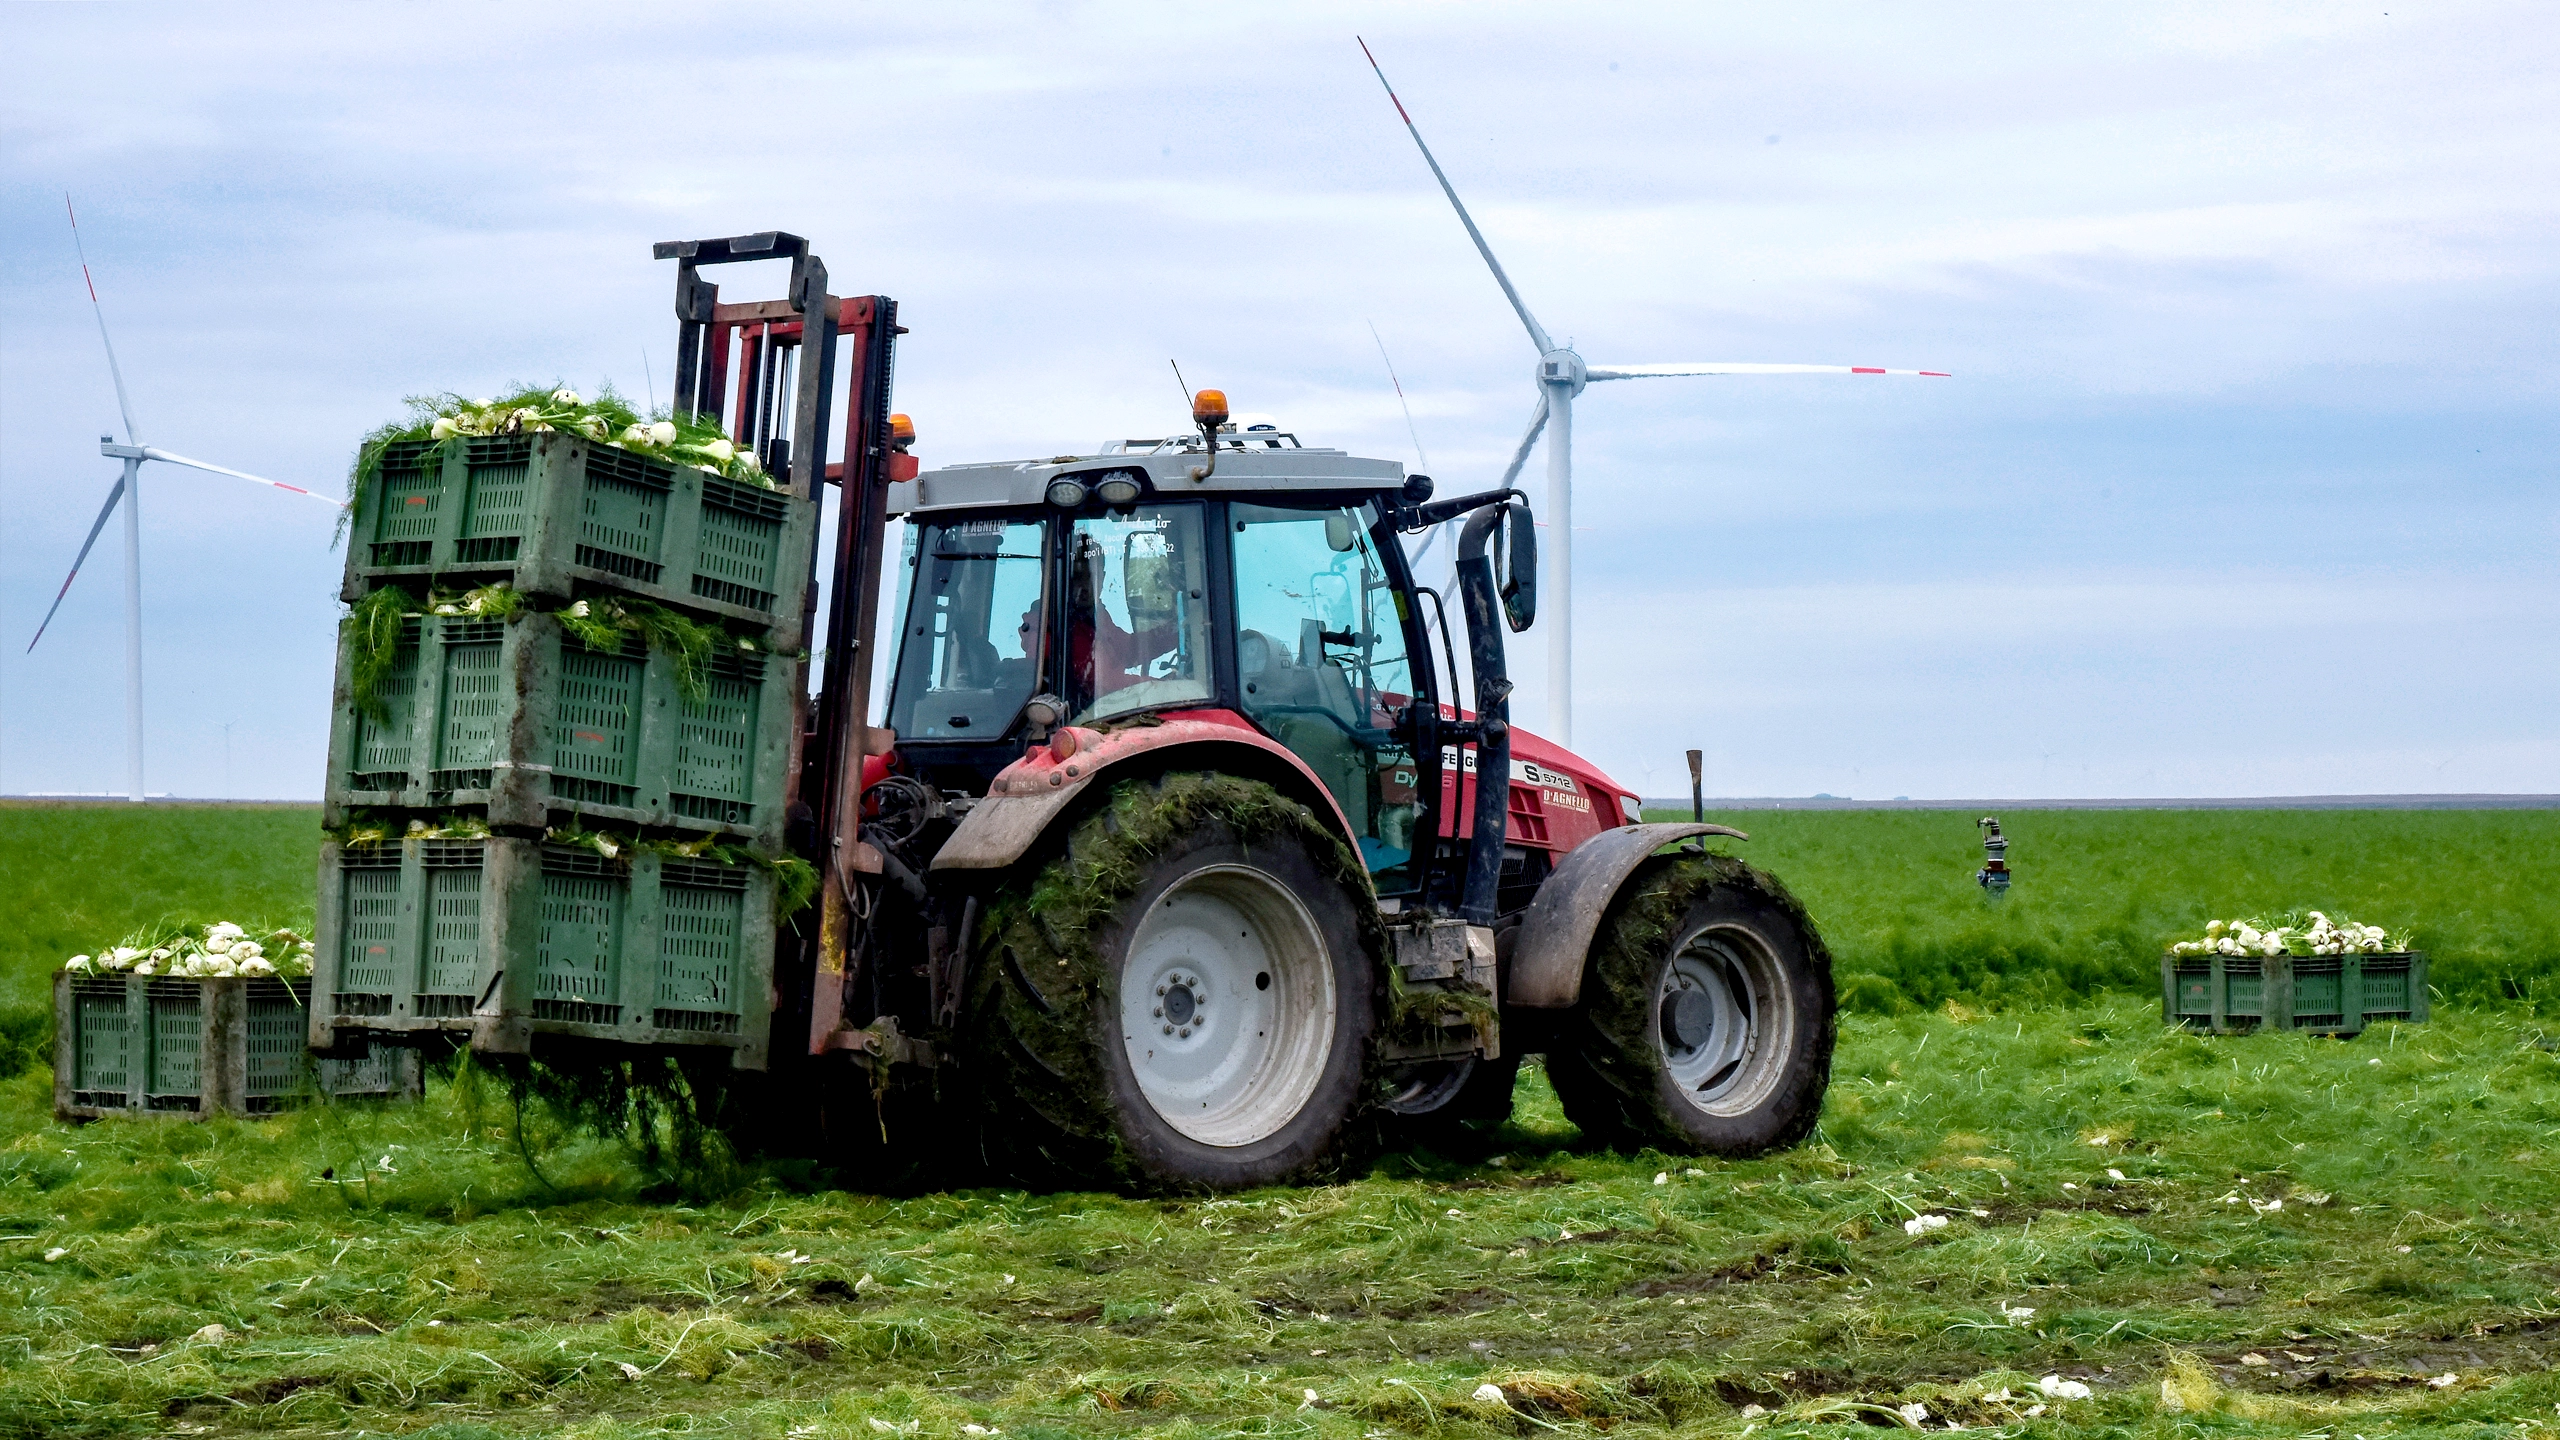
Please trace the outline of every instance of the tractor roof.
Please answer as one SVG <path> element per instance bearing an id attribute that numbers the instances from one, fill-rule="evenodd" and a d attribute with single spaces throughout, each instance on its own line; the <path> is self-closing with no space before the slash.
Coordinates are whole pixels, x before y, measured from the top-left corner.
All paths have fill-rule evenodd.
<path id="1" fill-rule="evenodd" d="M 1299 446 L 1294 436 L 1274 430 L 1222 433 L 1215 473 L 1203 482 L 1190 479 L 1190 471 L 1206 459 L 1198 436 L 1107 442 L 1097 454 L 1024 461 L 965 464 L 924 471 L 913 484 L 892 486 L 889 510 L 898 514 L 960 509 L 1032 507 L 1044 504 L 1051 481 L 1068 474 L 1095 485 L 1109 472 L 1143 471 L 1155 496 L 1216 495 L 1230 498 L 1255 494 L 1398 489 L 1406 478 L 1399 462 L 1354 457 L 1340 450 Z"/>

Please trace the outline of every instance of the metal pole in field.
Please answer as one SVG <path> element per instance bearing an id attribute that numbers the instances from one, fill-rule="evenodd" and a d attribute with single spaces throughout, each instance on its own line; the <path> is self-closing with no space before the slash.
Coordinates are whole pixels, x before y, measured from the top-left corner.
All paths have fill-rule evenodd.
<path id="1" fill-rule="evenodd" d="M 1704 823 L 1703 794 L 1703 756 L 1701 750 L 1691 749 L 1686 753 L 1693 784 L 1693 819 L 1699 823 Z"/>
<path id="2" fill-rule="evenodd" d="M 140 456 L 127 456 L 124 461 L 124 527 L 129 800 L 134 803 L 145 802 L 144 777 L 140 551 L 138 511 L 138 483 L 141 463 Z"/>
<path id="3" fill-rule="evenodd" d="M 1564 384 L 1554 384 L 1549 390 L 1549 534 L 1547 548 L 1552 614 L 1549 641 L 1549 736 L 1559 747 L 1572 744 L 1573 700 L 1572 626 L 1573 620 L 1572 494 L 1571 433 L 1573 391 Z"/>

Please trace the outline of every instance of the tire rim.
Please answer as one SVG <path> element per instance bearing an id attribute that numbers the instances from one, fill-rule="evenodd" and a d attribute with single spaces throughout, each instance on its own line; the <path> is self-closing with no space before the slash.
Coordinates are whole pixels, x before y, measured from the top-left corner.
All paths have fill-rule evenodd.
<path id="1" fill-rule="evenodd" d="M 1459 1096 L 1473 1076 L 1476 1066 L 1474 1057 L 1459 1060 L 1426 1062 L 1396 1075 L 1382 1104 L 1389 1113 L 1410 1116 L 1431 1114 L 1443 1109 Z"/>
<path id="2" fill-rule="evenodd" d="M 1663 972 L 1655 1003 L 1654 1041 L 1675 1089 L 1696 1110 L 1721 1118 L 1748 1114 L 1764 1102 L 1786 1068 L 1794 1042 L 1792 998 L 1781 979 L 1776 959 L 1755 936 L 1738 928 L 1706 928 L 1683 939 Z"/>
<path id="3" fill-rule="evenodd" d="M 1300 1114 L 1328 1068 L 1338 1005 L 1330 956 L 1312 914 L 1297 896 L 1266 873 L 1243 866 L 1216 866 L 1188 875 L 1156 900 L 1138 924 L 1121 976 L 1120 1013 L 1127 1056 L 1142 1096 L 1173 1129 L 1199 1143 L 1222 1147 L 1247 1146 L 1276 1134 Z"/>

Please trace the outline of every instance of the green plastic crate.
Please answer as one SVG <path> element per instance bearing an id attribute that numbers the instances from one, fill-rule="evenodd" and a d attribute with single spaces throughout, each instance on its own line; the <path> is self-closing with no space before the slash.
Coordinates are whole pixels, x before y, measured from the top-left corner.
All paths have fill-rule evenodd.
<path id="1" fill-rule="evenodd" d="M 2162 965 L 2165 1022 L 2225 1034 L 2259 1027 L 2351 1036 L 2377 1020 L 2424 1022 L 2429 1014 L 2426 955 L 2415 951 L 2331 956 L 2224 957 L 2163 955 Z"/>
<path id="2" fill-rule="evenodd" d="M 422 1071 L 416 1052 L 362 1045 L 337 1058 L 315 1060 L 307 1050 L 310 980 L 57 974 L 56 1112 L 64 1120 L 124 1115 L 202 1116 L 269 1114 L 317 1094 L 341 1099 L 409 1097 L 420 1092 Z"/>
<path id="3" fill-rule="evenodd" d="M 730 1048 L 738 1068 L 763 1068 L 767 1046 L 775 937 L 773 879 L 762 867 L 669 857 L 644 849 L 608 859 L 589 849 L 523 838 L 493 837 L 483 840 L 409 840 L 354 848 L 330 840 L 322 849 L 311 1045 L 334 1050 L 346 1036 L 441 1031 L 468 1035 L 476 1048 L 517 1054 L 545 1034 L 658 1045 L 706 1045 Z"/>
<path id="4" fill-rule="evenodd" d="M 326 795 L 328 824 L 339 826 L 356 807 L 477 811 L 494 826 L 538 827 L 562 818 L 735 835 L 770 849 L 781 843 L 789 765 L 802 711 L 803 662 L 787 656 L 733 650 L 714 656 L 703 697 L 689 700 L 678 691 L 672 662 L 632 640 L 617 654 L 592 652 L 549 615 L 528 614 L 509 622 L 428 615 L 407 622 L 378 717 L 357 711 L 347 691 L 349 653 L 342 642 Z"/>
<path id="5" fill-rule="evenodd" d="M 789 652 L 802 644 L 803 602 L 816 536 L 815 506 L 796 497 L 571 435 L 549 432 L 389 445 L 352 521 L 343 597 L 351 603 L 388 581 L 456 586 L 502 581 L 535 596 L 564 598 L 595 591 L 633 594 L 685 609 L 771 627 L 775 647 Z"/>

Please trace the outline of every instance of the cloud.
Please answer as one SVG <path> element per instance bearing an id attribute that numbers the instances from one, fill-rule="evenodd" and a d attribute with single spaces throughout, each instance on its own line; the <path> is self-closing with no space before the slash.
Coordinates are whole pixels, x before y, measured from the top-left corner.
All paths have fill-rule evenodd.
<path id="1" fill-rule="evenodd" d="M 330 483 L 358 436 L 418 390 L 485 392 L 514 379 L 667 383 L 670 279 L 648 242 L 785 225 L 811 236 L 844 287 L 902 299 L 901 393 L 929 462 L 1033 454 L 1161 428 L 1179 415 L 1166 358 L 1319 441 L 1398 458 L 1413 448 L 1367 328 L 1385 335 L 1444 487 L 1496 476 L 1529 409 L 1532 354 L 1348 38 L 1365 33 L 1543 323 L 1596 359 L 1762 359 L 1934 365 L 1956 382 L 1651 381 L 1595 388 L 1578 411 L 1583 742 L 1604 765 L 1634 764 L 1736 694 L 1790 697 L 1749 751 L 1775 786 L 1855 755 L 1980 790 L 2016 762 L 2012 739 L 1972 724 L 1874 720 L 1875 671 L 1954 714 L 1968 703 L 1932 675 L 1978 672 L 2067 746 L 2126 757 L 2074 784 L 2129 784 L 2178 758 L 2187 783 L 2364 789 L 2421 761 L 2439 720 L 2418 708 L 2171 704 L 2180 655 L 2225 678 L 2362 655 L 2398 694 L 2461 693 L 2477 788 L 2550 788 L 2542 690 L 2450 670 L 2545 653 L 2533 597 L 2464 609 L 2549 550 L 2555 167 L 2546 81 L 2560 41 L 2532 7 L 2476 4 L 2387 17 L 2323 7 L 2175 7 L 2100 13 L 1841 6 L 1750 12 L 1623 6 L 1560 31 L 1544 6 L 1232 11 L 1109 5 L 783 11 L 724 29 L 677 5 L 478 10 L 20 8 L 9 15 L 14 83 L 0 101 L 0 375 L 0 621 L 30 630 L 112 476 L 90 447 L 116 419 L 59 205 L 73 188 L 143 426 L 161 444 L 282 478 Z M 181 791 L 215 788 L 225 721 L 242 791 L 316 793 L 340 558 L 306 517 L 221 481 L 151 477 L 144 501 L 153 772 Z M 0 658 L 0 790 L 102 788 L 121 778 L 118 564 L 94 560 L 38 654 Z M 1682 649 L 1665 618 L 1738 606 L 1776 648 Z M 1968 617 L 2001 610 L 1981 585 L 2037 598 L 2004 641 Z M 2159 628 L 2231 588 L 2245 626 Z M 1514 669 L 1543 673 L 1534 635 Z"/>

